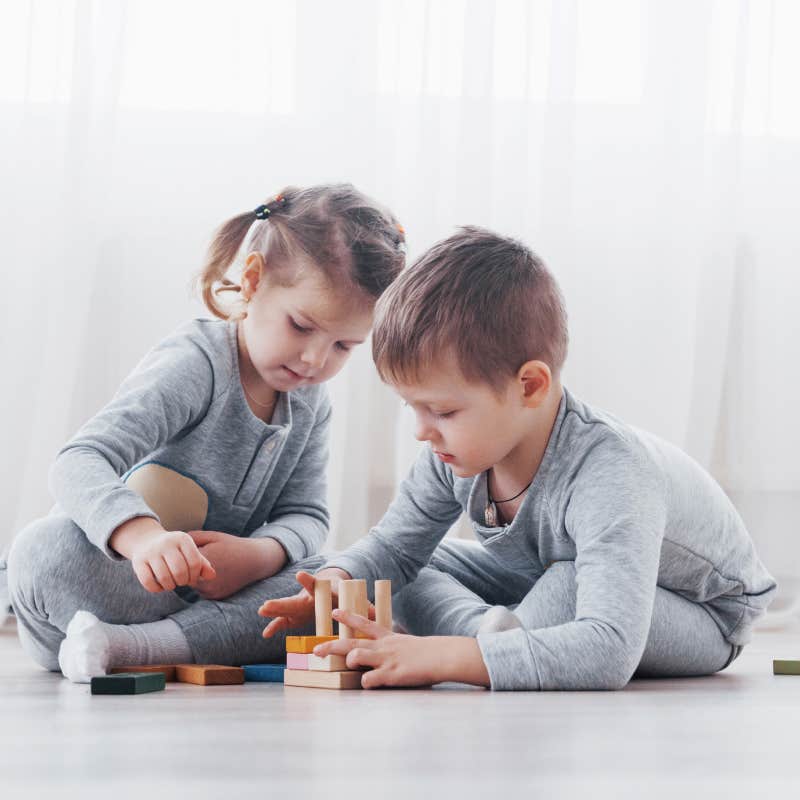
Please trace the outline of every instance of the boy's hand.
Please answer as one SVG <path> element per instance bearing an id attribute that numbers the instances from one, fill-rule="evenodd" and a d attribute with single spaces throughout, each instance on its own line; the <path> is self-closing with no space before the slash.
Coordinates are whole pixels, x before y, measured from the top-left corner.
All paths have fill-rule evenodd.
<path id="1" fill-rule="evenodd" d="M 274 574 L 282 568 L 286 560 L 286 554 L 281 545 L 274 539 L 252 539 L 233 535 L 219 531 L 197 530 L 188 533 L 201 554 L 213 567 L 215 575 L 209 578 L 203 576 L 191 584 L 203 598 L 214 600 L 223 599 L 232 595 L 251 583 Z"/>
<path id="2" fill-rule="evenodd" d="M 134 572 L 144 588 L 153 593 L 173 590 L 178 586 L 192 585 L 199 580 L 213 580 L 217 575 L 210 562 L 201 554 L 191 536 L 183 531 L 163 531 L 155 534 L 142 537 L 136 542 L 130 556 Z"/>
<path id="3" fill-rule="evenodd" d="M 348 669 L 372 668 L 362 676 L 362 688 L 376 688 L 382 686 L 428 686 L 448 679 L 442 673 L 443 656 L 446 651 L 448 640 L 453 641 L 456 637 L 421 637 L 395 633 L 353 612 L 337 610 L 332 614 L 336 620 L 369 637 L 368 639 L 341 639 L 319 645 L 314 648 L 314 655 L 322 657 L 332 654 L 345 655 Z"/>
<path id="4" fill-rule="evenodd" d="M 427 686 L 446 681 L 456 681 L 486 687 L 490 686 L 490 678 L 476 639 L 462 636 L 440 636 L 422 637 L 395 633 L 353 612 L 337 610 L 332 613 L 336 620 L 369 637 L 365 639 L 341 639 L 316 646 L 313 651 L 319 658 L 332 654 L 345 655 L 348 669 L 372 668 L 362 676 L 361 687 L 367 689 L 383 686 Z"/>
<path id="5" fill-rule="evenodd" d="M 259 615 L 265 617 L 274 617 L 264 630 L 262 636 L 267 639 L 281 630 L 302 628 L 314 621 L 315 617 L 314 586 L 317 579 L 326 579 L 331 581 L 331 592 L 334 606 L 338 600 L 338 581 L 350 579 L 350 575 L 342 569 L 330 568 L 319 572 L 314 575 L 303 571 L 297 572 L 296 579 L 302 588 L 296 595 L 268 600 L 258 610 Z"/>

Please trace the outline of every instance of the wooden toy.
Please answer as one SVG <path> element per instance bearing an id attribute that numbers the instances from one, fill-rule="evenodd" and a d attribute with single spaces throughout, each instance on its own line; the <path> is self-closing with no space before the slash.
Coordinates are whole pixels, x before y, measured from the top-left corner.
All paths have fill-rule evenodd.
<path id="1" fill-rule="evenodd" d="M 773 660 L 773 674 L 778 675 L 800 675 L 800 660 L 777 660 Z"/>
<path id="2" fill-rule="evenodd" d="M 347 689 L 361 689 L 362 672 L 355 671 L 326 672 L 306 670 L 295 670 L 287 668 L 284 674 L 284 686 L 290 686 L 312 688 Z"/>
<path id="3" fill-rule="evenodd" d="M 286 667 L 292 669 L 298 670 L 333 671 L 345 671 L 348 669 L 345 662 L 345 657 L 340 655 L 329 655 L 325 657 L 319 657 L 311 654 L 287 653 L 287 660 Z"/>
<path id="4" fill-rule="evenodd" d="M 215 665 L 182 664 L 184 665 L 176 665 L 176 677 L 179 682 L 190 683 L 198 685 L 224 685 L 243 684 L 245 679 L 243 669 L 239 667 Z"/>
<path id="5" fill-rule="evenodd" d="M 243 668 L 245 682 L 269 682 L 282 683 L 284 678 L 285 665 L 281 664 L 256 664 L 254 665 L 245 665 Z"/>
<path id="6" fill-rule="evenodd" d="M 92 677 L 91 682 L 91 695 L 106 695 L 139 694 L 164 690 L 166 683 L 164 672 L 146 673 L 141 673 L 128 672 L 109 675 Z"/>
<path id="7" fill-rule="evenodd" d="M 163 673 L 167 682 L 173 682 L 177 680 L 176 675 L 176 665 L 139 665 L 137 666 L 132 666 L 116 667 L 111 669 L 111 674 L 130 673 Z"/>
<path id="8" fill-rule="evenodd" d="M 316 645 L 335 640 L 340 637 L 332 636 L 286 636 L 286 649 L 287 653 L 311 653 Z"/>
<path id="9" fill-rule="evenodd" d="M 286 636 L 287 668 L 284 673 L 284 685 L 295 687 L 341 689 L 360 689 L 362 671 L 347 670 L 345 657 L 340 655 L 314 656 L 313 651 L 315 645 L 337 639 L 329 633 L 332 602 L 330 592 L 330 584 L 326 581 L 318 581 L 315 586 L 315 604 L 316 636 L 300 637 Z M 369 606 L 366 583 L 363 579 L 339 581 L 338 607 L 368 617 Z M 380 580 L 375 582 L 375 603 L 376 621 L 391 630 L 392 624 L 391 593 L 391 580 Z M 354 630 L 340 622 L 338 639 L 351 639 L 357 636 Z M 322 592 L 317 592 L 319 585 L 323 585 Z"/>

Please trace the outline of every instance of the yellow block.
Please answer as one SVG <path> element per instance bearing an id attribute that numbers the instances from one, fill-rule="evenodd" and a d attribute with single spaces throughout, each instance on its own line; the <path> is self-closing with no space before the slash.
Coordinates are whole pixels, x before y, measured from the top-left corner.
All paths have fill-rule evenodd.
<path id="1" fill-rule="evenodd" d="M 286 653 L 303 653 L 307 654 L 312 653 L 315 646 L 331 641 L 337 641 L 339 636 L 286 636 Z"/>

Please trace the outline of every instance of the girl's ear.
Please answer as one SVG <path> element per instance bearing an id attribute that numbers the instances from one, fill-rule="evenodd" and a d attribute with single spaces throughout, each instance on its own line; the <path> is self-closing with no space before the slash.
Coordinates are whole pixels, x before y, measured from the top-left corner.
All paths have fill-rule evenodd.
<path id="1" fill-rule="evenodd" d="M 549 366 L 541 361 L 529 361 L 522 365 L 517 374 L 517 381 L 521 389 L 523 405 L 530 408 L 535 408 L 541 405 L 549 394 L 552 383 L 552 376 Z"/>
<path id="2" fill-rule="evenodd" d="M 245 266 L 241 279 L 242 295 L 243 299 L 248 300 L 254 295 L 265 273 L 265 263 L 262 254 L 258 252 L 252 252 L 246 257 Z"/>

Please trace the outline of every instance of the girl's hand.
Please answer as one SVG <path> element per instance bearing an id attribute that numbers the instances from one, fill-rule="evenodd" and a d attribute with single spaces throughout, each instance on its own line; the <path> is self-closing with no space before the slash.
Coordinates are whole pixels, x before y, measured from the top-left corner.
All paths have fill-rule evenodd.
<path id="1" fill-rule="evenodd" d="M 251 583 L 274 574 L 282 568 L 286 560 L 286 554 L 281 545 L 272 538 L 254 539 L 236 536 L 219 531 L 197 530 L 188 533 L 201 554 L 213 567 L 215 575 L 209 578 L 203 576 L 191 584 L 203 598 L 214 600 L 225 599 Z"/>
<path id="2" fill-rule="evenodd" d="M 217 575 L 211 563 L 201 554 L 191 536 L 183 531 L 167 531 L 161 530 L 140 537 L 135 542 L 130 554 L 133 570 L 143 587 L 150 592 L 156 593 L 173 590 L 178 586 L 192 585 L 200 580 L 213 580 Z"/>
<path id="3" fill-rule="evenodd" d="M 303 589 L 295 595 L 266 601 L 258 610 L 259 615 L 265 617 L 274 617 L 264 630 L 262 636 L 267 639 L 281 630 L 288 629 L 299 629 L 314 621 L 315 617 L 314 586 L 317 579 L 326 579 L 331 581 L 331 592 L 334 606 L 338 600 L 338 581 L 350 579 L 349 573 L 337 568 L 329 568 L 319 572 L 314 575 L 303 571 L 297 572 L 296 579 Z"/>

